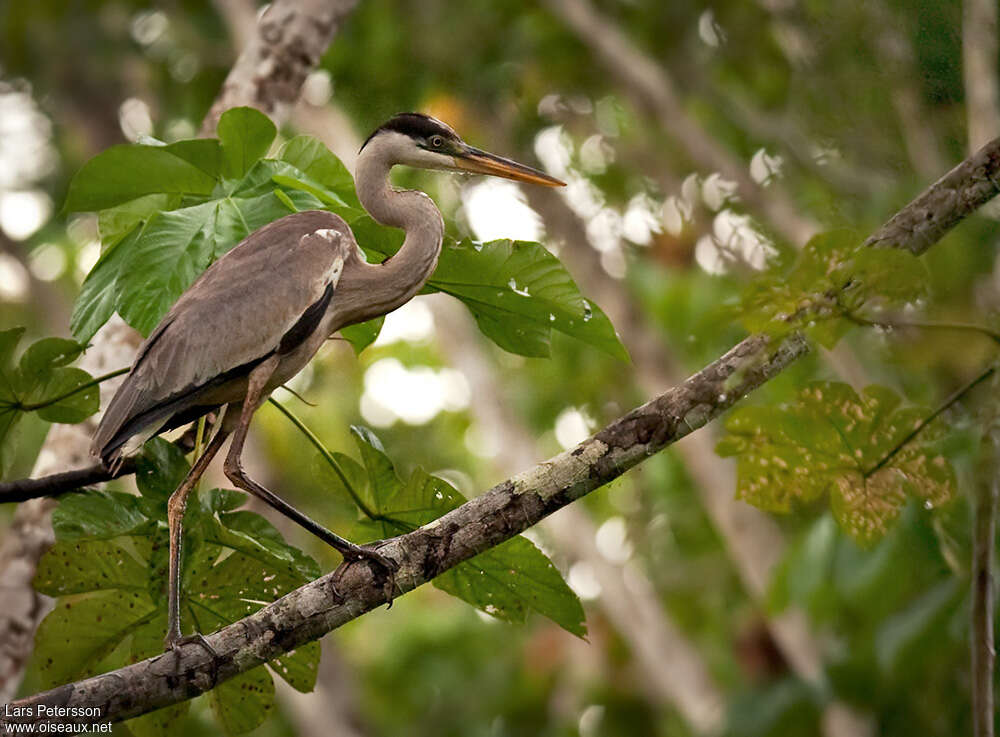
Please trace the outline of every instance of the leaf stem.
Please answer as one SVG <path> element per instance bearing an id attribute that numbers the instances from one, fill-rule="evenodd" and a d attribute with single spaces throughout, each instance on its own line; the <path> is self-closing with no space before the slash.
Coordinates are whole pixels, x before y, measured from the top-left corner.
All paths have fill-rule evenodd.
<path id="1" fill-rule="evenodd" d="M 897 328 L 940 329 L 973 332 L 987 336 L 1000 345 L 1000 333 L 979 325 L 973 324 L 942 321 L 921 321 L 873 320 L 858 316 L 848 311 L 843 315 L 846 319 L 860 326 L 875 327 L 890 329 Z"/>
<path id="2" fill-rule="evenodd" d="M 290 420 L 296 427 L 309 441 L 333 470 L 343 484 L 352 500 L 366 517 L 372 520 L 377 520 L 381 518 L 365 504 L 360 495 L 349 480 L 338 462 L 331 452 L 301 419 L 272 397 L 267 400 Z"/>
<path id="3" fill-rule="evenodd" d="M 946 401 L 920 422 L 880 460 L 863 474 L 863 478 L 867 479 L 887 464 L 926 427 L 945 411 L 960 400 L 977 386 L 992 376 L 997 371 L 997 365 L 992 365 L 982 373 L 952 394 Z"/>
<path id="4" fill-rule="evenodd" d="M 68 391 L 42 402 L 21 404 L 18 409 L 26 412 L 39 410 L 55 404 L 89 388 L 126 373 L 131 369 L 125 367 L 110 372 L 90 380 Z"/>

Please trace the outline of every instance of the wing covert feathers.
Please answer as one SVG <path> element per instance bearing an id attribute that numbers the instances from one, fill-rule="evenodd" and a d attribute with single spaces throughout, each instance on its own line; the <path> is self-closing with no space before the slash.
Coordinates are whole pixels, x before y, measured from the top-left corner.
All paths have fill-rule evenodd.
<path id="1" fill-rule="evenodd" d="M 141 346 L 127 378 L 108 405 L 94 438 L 91 452 L 107 466 L 118 461 L 126 441 L 151 429 L 154 435 L 170 417 L 196 403 L 198 390 L 245 367 L 250 368 L 283 346 L 289 351 L 290 341 L 301 342 L 315 328 L 332 299 L 343 268 L 347 248 L 355 248 L 352 233 L 340 217 L 328 212 L 313 211 L 291 214 L 256 231 L 214 263 L 188 288 Z"/>

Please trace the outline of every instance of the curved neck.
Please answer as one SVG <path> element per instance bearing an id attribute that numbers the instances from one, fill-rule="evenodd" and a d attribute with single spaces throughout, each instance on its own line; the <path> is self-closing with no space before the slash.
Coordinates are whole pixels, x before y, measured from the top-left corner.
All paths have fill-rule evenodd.
<path id="1" fill-rule="evenodd" d="M 388 182 L 389 171 L 398 160 L 393 144 L 381 142 L 378 137 L 367 144 L 357 160 L 356 175 L 357 193 L 363 207 L 377 222 L 405 230 L 405 240 L 398 252 L 383 264 L 362 269 L 365 274 L 361 281 L 367 291 L 365 302 L 366 319 L 384 314 L 402 305 L 418 293 L 435 269 L 442 244 L 444 225 L 441 215 L 431 198 L 421 192 L 395 189 Z"/>

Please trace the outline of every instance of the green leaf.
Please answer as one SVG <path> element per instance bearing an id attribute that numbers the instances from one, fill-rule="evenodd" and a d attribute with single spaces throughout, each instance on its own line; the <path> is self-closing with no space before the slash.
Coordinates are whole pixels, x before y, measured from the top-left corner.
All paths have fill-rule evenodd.
<path id="1" fill-rule="evenodd" d="M 502 240 L 481 244 L 467 239 L 460 242 L 446 239 L 436 269 L 424 291 L 441 291 L 460 299 L 472 312 L 481 331 L 505 350 L 523 355 L 544 357 L 548 355 L 550 332 L 554 329 L 583 341 L 619 359 L 628 360 L 628 355 L 609 320 L 600 308 L 584 298 L 563 265 L 541 245 L 533 242 Z M 380 226 L 366 215 L 352 220 L 351 226 L 361 247 L 373 256 L 368 260 L 381 261 L 395 253 L 402 242 L 398 234 Z"/>
<path id="2" fill-rule="evenodd" d="M 102 540 L 132 534 L 149 524 L 149 520 L 141 510 L 138 497 L 127 493 L 88 489 L 79 493 L 64 495 L 52 515 L 52 523 L 58 541 L 73 541 L 87 538 Z"/>
<path id="3" fill-rule="evenodd" d="M 107 492 L 88 492 L 64 499 L 54 518 L 58 541 L 41 560 L 35 582 L 37 590 L 59 598 L 55 610 L 41 623 L 36 648 L 46 685 L 53 685 L 160 653 L 166 628 L 166 528 L 163 505 L 150 505 L 132 495 Z M 314 560 L 286 543 L 272 525 L 254 513 L 232 510 L 246 498 L 241 492 L 214 489 L 200 493 L 198 503 L 190 504 L 185 523 L 185 558 L 182 573 L 182 628 L 207 633 L 253 612 L 320 573 Z M 273 705 L 273 683 L 267 669 L 259 668 L 234 680 L 235 688 L 213 690 L 212 705 L 228 732 L 242 732 L 259 724 Z M 142 461 L 148 472 L 140 473 L 143 492 L 163 498 L 187 468 L 174 447 L 162 440 L 147 444 Z M 272 669 L 301 691 L 313 688 L 320 654 L 318 643 L 311 643 L 270 663 Z M 164 711 L 140 726 L 152 735 L 163 734 L 164 724 L 183 715 L 184 710 Z"/>
<path id="4" fill-rule="evenodd" d="M 41 623 L 36 634 L 34 658 L 38 664 L 42 688 L 50 688 L 99 673 L 104 662 L 132 632 L 156 613 L 156 608 L 147 594 L 130 591 L 109 590 L 84 597 L 62 597 Z M 125 664 L 122 656 L 115 665 Z"/>
<path id="5" fill-rule="evenodd" d="M 209 692 L 209 701 L 213 711 L 223 726 L 226 733 L 231 735 L 245 733 L 259 726 L 274 708 L 275 698 L 273 681 L 265 668 L 260 666 L 223 682 Z"/>
<path id="6" fill-rule="evenodd" d="M 548 617 L 569 632 L 582 637 L 586 634 L 582 605 L 548 558 L 526 538 L 518 536 L 459 565 L 433 580 L 435 586 L 498 618 L 515 623 L 524 622 L 530 610 Z M 376 518 L 362 523 L 363 527 L 382 538 L 408 532 L 430 522 L 465 502 L 465 498 L 444 480 L 416 469 L 405 484 L 398 477 L 378 438 L 367 428 L 353 426 L 352 431 L 362 457 L 364 477 L 348 463 L 341 464 L 352 483 L 356 485 Z"/>
<path id="7" fill-rule="evenodd" d="M 159 501 L 165 502 L 181 483 L 189 471 L 190 467 L 181 450 L 175 445 L 160 437 L 155 437 L 146 442 L 141 452 L 136 458 L 136 469 L 135 478 L 138 489 L 143 496 Z"/>
<path id="8" fill-rule="evenodd" d="M 578 597 L 569 587 L 551 561 L 527 538 L 518 536 L 501 544 L 446 572 L 434 580 L 434 586 L 463 600 L 499 619 L 513 623 L 523 623 L 529 611 L 534 611 L 547 617 L 572 634 L 584 638 L 587 633 L 584 611 Z"/>
<path id="9" fill-rule="evenodd" d="M 70 182 L 65 208 L 69 212 L 104 210 L 150 194 L 177 194 L 210 195 L 216 184 L 216 178 L 184 158 L 190 155 L 188 147 L 165 147 L 127 144 L 114 146 L 98 154 L 83 165 Z"/>
<path id="10" fill-rule="evenodd" d="M 313 641 L 288 652 L 284 655 L 268 663 L 271 670 L 282 678 L 299 692 L 306 693 L 311 692 L 315 686 L 321 654 L 321 649 L 319 641 Z"/>
<path id="11" fill-rule="evenodd" d="M 81 291 L 74 305 L 70 325 L 73 335 L 82 343 L 88 342 L 99 329 L 114 314 L 116 301 L 116 280 L 129 254 L 141 232 L 141 228 L 135 228 L 127 237 L 112 244 L 102 255 L 84 280 Z"/>
<path id="12" fill-rule="evenodd" d="M 170 737 L 177 734 L 186 734 L 186 717 L 191 704 L 187 701 L 167 707 L 127 720 L 125 724 L 134 737 Z"/>
<path id="13" fill-rule="evenodd" d="M 837 230 L 815 236 L 802 250 L 793 266 L 788 270 L 775 269 L 764 273 L 748 286 L 742 297 L 742 321 L 747 330 L 780 337 L 801 329 L 812 339 L 830 348 L 854 325 L 848 318 L 867 306 L 901 306 L 921 298 L 926 291 L 927 275 L 924 263 L 905 249 L 878 249 L 859 246 L 859 238 L 853 231 Z"/>
<path id="14" fill-rule="evenodd" d="M 290 164 L 355 208 L 361 208 L 356 196 L 353 178 L 345 165 L 320 140 L 304 135 L 299 135 L 289 140 L 281 149 L 278 158 Z"/>
<path id="15" fill-rule="evenodd" d="M 796 503 L 810 503 L 828 494 L 832 511 L 839 524 L 861 544 L 869 544 L 883 535 L 901 510 L 908 494 L 916 497 L 929 506 L 939 506 L 953 497 L 956 484 L 954 471 L 949 461 L 933 447 L 942 432 L 935 424 L 927 427 L 876 470 L 875 469 L 930 411 L 917 408 L 900 408 L 900 398 L 888 388 L 870 385 L 860 397 L 849 385 L 819 381 L 804 388 L 794 401 L 783 407 L 747 407 L 735 410 L 726 421 L 727 434 L 716 448 L 721 456 L 738 455 L 738 497 L 769 511 L 788 512 Z"/>
<path id="16" fill-rule="evenodd" d="M 374 342 L 378 337 L 384 323 L 384 316 L 361 323 L 344 327 L 340 331 L 341 335 L 350 343 L 356 355 L 359 355 L 363 350 Z"/>
<path id="17" fill-rule="evenodd" d="M 78 357 L 86 347 L 72 340 L 57 338 L 47 338 L 38 341 L 31 345 L 24 353 L 19 362 L 19 369 L 23 375 L 30 376 L 43 373 L 53 368 L 66 366 Z"/>
<path id="18" fill-rule="evenodd" d="M 26 330 L 22 327 L 0 331 L 0 478 L 3 477 L 6 452 L 10 445 L 14 428 L 19 420 L 22 413 L 17 406 L 18 400 L 18 385 L 20 381 L 18 373 L 13 367 L 13 355 L 17 345 Z"/>
<path id="19" fill-rule="evenodd" d="M 223 175 L 229 179 L 242 178 L 254 164 L 266 154 L 277 133 L 276 125 L 265 115 L 252 107 L 236 107 L 228 110 L 221 115 L 217 127 L 217 134 L 222 146 L 223 160 Z"/>
<path id="20" fill-rule="evenodd" d="M 13 441 L 13 432 L 22 414 L 35 410 L 41 419 L 52 422 L 78 423 L 98 410 L 98 394 L 96 386 L 80 389 L 93 378 L 83 370 L 65 367 L 82 352 L 83 346 L 73 341 L 56 338 L 43 339 L 29 346 L 15 366 L 14 352 L 24 332 L 23 327 L 0 331 L 0 478 L 4 473 L 3 462 L 10 452 Z"/>
<path id="21" fill-rule="evenodd" d="M 54 597 L 104 590 L 118 590 L 144 593 L 146 589 L 146 561 L 137 559 L 130 550 L 115 540 L 93 539 L 80 539 L 73 541 L 58 541 L 41 559 L 33 584 L 37 591 Z M 142 549 L 149 548 L 147 540 Z"/>
<path id="22" fill-rule="evenodd" d="M 148 335 L 173 303 L 209 265 L 213 256 L 214 240 L 208 238 L 219 203 L 209 202 L 179 210 L 157 213 L 147 222 L 138 238 L 125 255 L 116 282 L 116 308 L 123 319 L 144 335 Z"/>

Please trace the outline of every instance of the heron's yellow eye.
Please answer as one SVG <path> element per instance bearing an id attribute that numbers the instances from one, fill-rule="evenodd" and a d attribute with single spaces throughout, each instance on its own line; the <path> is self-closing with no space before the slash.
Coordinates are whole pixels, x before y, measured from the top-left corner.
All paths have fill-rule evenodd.
<path id="1" fill-rule="evenodd" d="M 434 135 L 430 140 L 431 145 L 435 148 L 439 148 L 443 146 L 444 142 L 443 136 L 438 135 Z"/>

